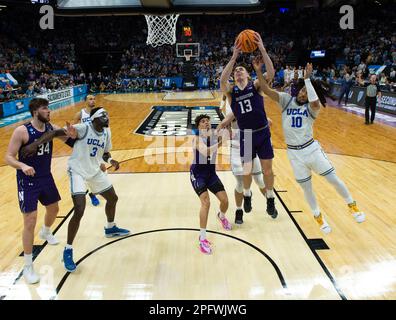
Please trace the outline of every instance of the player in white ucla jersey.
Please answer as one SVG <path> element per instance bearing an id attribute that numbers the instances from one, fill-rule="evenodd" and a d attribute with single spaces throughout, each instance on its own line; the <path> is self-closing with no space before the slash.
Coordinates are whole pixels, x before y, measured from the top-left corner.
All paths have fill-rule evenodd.
<path id="1" fill-rule="evenodd" d="M 245 189 L 243 185 L 243 178 L 244 174 L 242 161 L 240 155 L 240 143 L 239 128 L 237 123 L 235 120 L 231 123 L 232 137 L 230 147 L 230 151 L 231 169 L 236 181 L 235 194 L 234 192 L 236 206 L 235 221 L 236 224 L 243 224 L 243 211 L 247 213 L 251 212 L 252 208 L 251 201 L 252 197 L 252 193 L 250 189 L 253 177 L 261 192 L 265 197 L 265 186 L 260 161 L 257 155 L 253 160 L 252 172 L 250 176 L 250 181 L 249 188 Z M 226 95 L 223 95 L 222 101 L 220 107 L 225 114 L 231 113 L 232 111 L 228 101 Z M 243 201 L 243 210 L 241 206 Z"/>
<path id="2" fill-rule="evenodd" d="M 74 145 L 72 154 L 68 162 L 68 172 L 70 179 L 71 192 L 74 206 L 74 213 L 69 223 L 68 229 L 67 242 L 63 255 L 64 265 L 67 271 L 71 272 L 75 271 L 76 267 L 73 258 L 72 244 L 78 230 L 80 222 L 85 210 L 85 196 L 87 185 L 93 193 L 99 194 L 106 199 L 105 211 L 107 218 L 107 227 L 105 227 L 105 237 L 121 236 L 129 234 L 128 230 L 118 228 L 114 222 L 116 205 L 118 198 L 112 185 L 106 173 L 100 169 L 100 164 L 102 159 L 109 163 L 117 170 L 119 167 L 119 163 L 111 158 L 109 151 L 111 150 L 111 136 L 109 128 L 109 119 L 106 110 L 102 108 L 93 108 L 90 115 L 91 123 L 77 124 L 68 128 L 68 135 L 77 139 Z"/>
<path id="3" fill-rule="evenodd" d="M 333 185 L 338 193 L 342 196 L 349 207 L 356 221 L 360 223 L 365 220 L 365 214 L 358 209 L 356 204 L 344 183 L 336 174 L 332 164 L 322 149 L 318 141 L 314 140 L 313 135 L 313 124 L 320 111 L 320 108 L 325 106 L 326 102 L 322 85 L 316 82 L 312 83 L 310 79 L 312 72 L 312 64 L 307 64 L 305 71 L 305 86 L 301 88 L 296 98 L 286 93 L 281 93 L 271 89 L 268 85 L 263 90 L 270 98 L 278 103 L 282 112 L 282 125 L 287 146 L 287 153 L 297 181 L 303 189 L 306 199 L 315 217 L 323 232 L 328 233 L 332 230 L 321 213 L 312 188 L 311 175 L 311 170 L 327 179 L 327 181 Z"/>
<path id="4" fill-rule="evenodd" d="M 76 114 L 73 120 L 73 124 L 84 123 L 89 123 L 91 122 L 90 113 L 93 108 L 95 108 L 95 96 L 93 95 L 87 95 L 85 99 L 86 103 L 84 108 L 83 108 L 78 112 Z M 92 205 L 97 206 L 101 203 L 100 202 L 98 198 L 91 192 L 88 193 L 88 194 L 91 200 Z M 104 171 L 105 171 L 105 167 L 102 163 L 100 168 Z"/>

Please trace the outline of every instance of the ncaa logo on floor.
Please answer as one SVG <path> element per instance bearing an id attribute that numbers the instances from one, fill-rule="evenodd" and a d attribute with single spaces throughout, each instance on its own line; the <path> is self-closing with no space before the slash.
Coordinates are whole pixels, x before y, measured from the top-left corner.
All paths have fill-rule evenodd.
<path id="1" fill-rule="evenodd" d="M 134 133 L 149 136 L 185 136 L 191 134 L 191 130 L 195 129 L 194 119 L 200 114 L 208 114 L 211 118 L 212 127 L 216 128 L 217 126 L 224 117 L 218 107 L 214 106 L 199 106 L 195 107 L 177 106 L 153 106 L 151 112 L 139 127 L 138 127 Z"/>

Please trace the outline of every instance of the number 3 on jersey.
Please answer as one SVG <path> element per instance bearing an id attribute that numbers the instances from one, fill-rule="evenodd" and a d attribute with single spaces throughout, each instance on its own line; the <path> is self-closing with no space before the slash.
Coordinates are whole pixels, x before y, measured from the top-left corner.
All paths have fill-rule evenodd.
<path id="1" fill-rule="evenodd" d="M 97 153 L 98 148 L 97 147 L 93 147 L 92 152 L 90 154 L 91 157 L 95 157 Z"/>
<path id="2" fill-rule="evenodd" d="M 241 109 L 241 113 L 244 114 L 252 111 L 252 107 L 251 102 L 248 98 L 248 100 L 244 100 L 239 102 L 240 107 Z"/>

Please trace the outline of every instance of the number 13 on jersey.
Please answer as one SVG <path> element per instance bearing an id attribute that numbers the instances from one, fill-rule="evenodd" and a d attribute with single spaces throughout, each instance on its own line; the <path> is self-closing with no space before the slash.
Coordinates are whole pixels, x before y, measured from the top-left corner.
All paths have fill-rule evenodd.
<path id="1" fill-rule="evenodd" d="M 239 102 L 239 105 L 241 109 L 241 113 L 244 114 L 252 111 L 252 107 L 251 102 L 248 98 L 248 100 L 244 100 Z"/>

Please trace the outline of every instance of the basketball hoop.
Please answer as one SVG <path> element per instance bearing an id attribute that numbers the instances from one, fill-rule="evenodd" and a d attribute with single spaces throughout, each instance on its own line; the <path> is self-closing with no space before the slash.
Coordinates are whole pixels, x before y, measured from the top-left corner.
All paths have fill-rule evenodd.
<path id="1" fill-rule="evenodd" d="M 161 46 L 165 44 L 170 44 L 172 45 L 176 43 L 176 25 L 179 15 L 180 14 L 170 14 L 168 15 L 145 15 L 148 27 L 148 32 L 146 44 L 150 45 L 154 47 Z"/>

